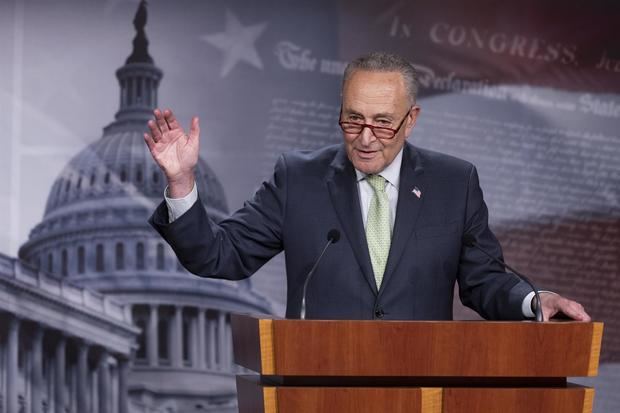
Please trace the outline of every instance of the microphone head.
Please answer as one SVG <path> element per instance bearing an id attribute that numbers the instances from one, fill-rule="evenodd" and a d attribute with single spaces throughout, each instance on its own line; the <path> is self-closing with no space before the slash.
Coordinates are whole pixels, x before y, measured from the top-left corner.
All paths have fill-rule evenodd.
<path id="1" fill-rule="evenodd" d="M 476 242 L 476 241 L 475 237 L 471 234 L 469 233 L 467 233 L 463 235 L 462 240 L 463 244 L 469 247 L 471 247 L 475 246 Z"/>
<path id="2" fill-rule="evenodd" d="M 340 231 L 336 229 L 332 229 L 328 232 L 327 236 L 327 240 L 332 242 L 334 244 L 338 242 L 340 238 Z"/>

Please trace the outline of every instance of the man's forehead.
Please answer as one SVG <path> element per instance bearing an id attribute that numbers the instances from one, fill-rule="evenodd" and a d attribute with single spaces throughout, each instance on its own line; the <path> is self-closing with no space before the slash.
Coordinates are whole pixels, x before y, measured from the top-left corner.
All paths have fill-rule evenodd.
<path id="1" fill-rule="evenodd" d="M 342 94 L 344 95 L 360 91 L 364 91 L 368 92 L 375 89 L 377 92 L 386 91 L 402 93 L 406 93 L 406 85 L 403 77 L 401 73 L 397 72 L 362 71 L 360 70 L 352 73 L 343 84 Z"/>
<path id="2" fill-rule="evenodd" d="M 398 72 L 383 72 L 355 71 L 347 80 L 343 86 L 342 103 L 342 110 L 344 114 L 359 114 L 372 117 L 385 116 L 394 116 L 397 112 L 401 112 L 403 107 L 408 106 L 408 99 L 402 75 Z"/>
<path id="3" fill-rule="evenodd" d="M 396 108 L 393 110 L 383 110 L 385 109 L 370 112 L 367 107 L 366 110 L 361 110 L 357 108 L 353 107 L 347 107 L 343 105 L 342 110 L 342 115 L 357 115 L 365 117 L 378 118 L 389 118 L 393 117 L 397 115 Z"/>
<path id="4" fill-rule="evenodd" d="M 406 88 L 404 77 L 400 72 L 392 71 L 380 71 L 356 70 L 350 74 L 343 84 L 343 93 L 352 88 L 357 89 L 368 85 L 373 86 L 390 86 L 396 88 Z"/>

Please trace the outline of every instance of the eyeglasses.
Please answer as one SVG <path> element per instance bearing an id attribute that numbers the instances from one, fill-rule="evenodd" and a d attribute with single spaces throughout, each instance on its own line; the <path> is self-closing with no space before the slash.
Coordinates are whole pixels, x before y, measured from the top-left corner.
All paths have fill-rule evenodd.
<path id="1" fill-rule="evenodd" d="M 344 133 L 359 135 L 363 130 L 364 128 L 368 127 L 377 139 L 392 139 L 400 129 L 411 111 L 412 106 L 407 113 L 401 121 L 396 129 L 391 128 L 372 125 L 370 124 L 353 122 L 343 121 L 339 121 L 339 124 Z"/>

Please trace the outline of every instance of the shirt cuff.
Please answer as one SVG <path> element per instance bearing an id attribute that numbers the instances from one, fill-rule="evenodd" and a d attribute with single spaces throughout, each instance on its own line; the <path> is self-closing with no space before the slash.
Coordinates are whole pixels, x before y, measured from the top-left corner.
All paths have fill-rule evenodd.
<path id="1" fill-rule="evenodd" d="M 198 198 L 196 183 L 194 182 L 193 188 L 189 194 L 182 198 L 172 198 L 168 197 L 168 187 L 167 185 L 164 191 L 164 195 L 165 201 L 167 205 L 168 211 L 169 223 L 173 222 L 179 218 L 192 207 Z"/>
<path id="2" fill-rule="evenodd" d="M 534 312 L 532 310 L 532 302 L 535 296 L 535 292 L 533 291 L 526 295 L 522 303 L 522 311 L 523 315 L 527 318 L 535 318 L 536 316 Z M 553 292 L 545 290 L 539 290 L 539 293 L 546 293 L 557 294 Z"/>

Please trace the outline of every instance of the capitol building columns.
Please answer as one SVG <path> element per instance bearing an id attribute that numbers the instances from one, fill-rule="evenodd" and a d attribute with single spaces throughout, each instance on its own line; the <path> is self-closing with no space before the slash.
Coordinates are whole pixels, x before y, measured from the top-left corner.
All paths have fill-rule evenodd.
<path id="1" fill-rule="evenodd" d="M 18 360 L 19 342 L 20 320 L 16 317 L 12 315 L 9 315 L 8 326 L 9 324 L 8 332 L 5 363 L 7 375 L 3 381 L 6 383 L 6 388 L 7 400 L 6 404 L 7 408 L 7 413 L 18 413 L 17 381 L 18 373 Z"/>
<path id="2" fill-rule="evenodd" d="M 158 344 L 159 340 L 158 334 L 159 322 L 158 306 L 153 304 L 149 306 L 149 312 L 148 329 L 146 333 L 147 357 L 148 362 L 149 366 L 157 366 L 159 363 L 159 348 Z"/>
<path id="3" fill-rule="evenodd" d="M 189 358 L 191 367 L 197 369 L 201 369 L 200 355 L 201 353 L 199 333 L 198 316 L 198 309 L 194 308 L 190 315 L 190 337 Z"/>
<path id="4" fill-rule="evenodd" d="M 179 306 L 175 306 L 173 316 L 171 334 L 171 356 L 172 366 L 178 368 L 183 367 L 183 340 L 184 336 L 183 331 L 183 307 Z"/>
<path id="5" fill-rule="evenodd" d="M 36 413 L 51 412 L 88 413 L 128 413 L 128 378 L 130 365 L 128 356 L 123 355 L 111 356 L 108 350 L 101 348 L 95 350 L 82 340 L 74 340 L 55 331 L 46 330 L 38 324 L 33 324 L 29 341 L 20 340 L 26 335 L 19 331 L 31 325 L 10 314 L 4 314 L 4 321 L 8 322 L 8 327 L 4 351 L 0 351 L 3 356 L 4 369 L 0 369 L 0 383 L 4 383 L 6 390 L 2 397 L 7 413 L 31 412 Z M 77 350 L 75 364 L 68 359 L 71 353 L 70 347 Z M 94 354 L 98 356 L 98 364 L 91 369 L 90 360 Z M 54 347 L 46 352 L 44 346 L 50 344 Z M 47 364 L 48 374 L 44 377 L 44 364 Z"/>
<path id="6" fill-rule="evenodd" d="M 119 404 L 118 413 L 129 413 L 128 386 L 129 374 L 130 368 L 130 364 L 129 359 L 122 357 L 117 358 L 118 372 L 118 398 Z"/>
<path id="7" fill-rule="evenodd" d="M 127 391 L 126 366 L 139 331 L 125 316 L 124 309 L 120 304 L 95 293 L 78 288 L 48 274 L 36 270 L 19 261 L 0 254 L 0 411 L 4 413 L 113 413 L 126 413 Z M 95 353 L 94 348 L 101 348 L 108 354 L 114 354 L 113 364 L 118 366 L 118 377 L 112 387 L 98 389 L 93 387 L 97 381 L 93 379 Z M 94 400 L 114 400 L 114 409 L 97 410 Z"/>
<path id="8" fill-rule="evenodd" d="M 197 368 L 202 369 L 207 369 L 206 358 L 206 348 L 207 350 L 206 341 L 206 310 L 203 308 L 199 308 L 197 315 L 197 333 L 198 337 L 197 348 Z"/>
<path id="9" fill-rule="evenodd" d="M 14 313 L 0 307 L 0 321 L 5 327 L 0 343 L 0 390 L 3 412 L 14 413 L 129 413 L 133 369 L 137 366 L 146 373 L 150 370 L 172 374 L 219 373 L 233 371 L 229 311 L 202 306 L 198 303 L 186 304 L 174 304 L 169 300 L 163 300 L 158 303 L 130 304 L 131 312 L 111 302 L 101 307 L 101 311 L 114 311 L 116 319 L 110 331 L 102 325 L 96 328 L 92 322 L 103 323 L 104 319 L 88 319 L 91 315 L 78 315 L 72 325 L 63 322 L 65 315 L 51 309 L 49 313 L 41 313 L 42 320 L 33 320 L 27 312 Z M 143 335 L 141 356 L 136 356 L 138 348 L 130 344 L 138 333 L 138 328 L 118 325 L 132 315 L 136 323 L 142 325 Z M 80 293 L 71 299 L 95 300 L 95 293 Z M 58 294 L 67 293 L 69 287 L 62 287 Z M 118 334 L 114 339 L 108 335 Z M 123 328 L 114 333 L 114 328 Z"/>
<path id="10" fill-rule="evenodd" d="M 97 369 L 98 393 L 98 413 L 112 413 L 110 410 L 110 371 L 108 357 L 108 353 L 105 349 L 101 349 L 99 353 L 99 357 Z"/>
<path id="11" fill-rule="evenodd" d="M 208 356 L 208 368 L 212 369 L 216 369 L 216 361 L 217 357 L 216 348 L 216 340 L 217 334 L 215 313 L 214 312 L 210 312 L 211 317 L 208 318 L 208 325 L 207 323 L 208 331 L 208 344 L 207 348 Z"/>
<path id="12" fill-rule="evenodd" d="M 136 357 L 137 365 L 152 368 L 170 367 L 174 369 L 186 369 L 206 371 L 229 371 L 233 368 L 232 339 L 229 312 L 221 310 L 203 307 L 199 305 L 179 305 L 164 301 L 159 303 L 138 304 L 132 303 L 134 322 L 142 328 L 141 344 Z"/>
<path id="13" fill-rule="evenodd" d="M 44 329 L 39 325 L 35 325 L 35 330 L 32 339 L 31 355 L 32 359 L 31 372 L 32 389 L 31 394 L 31 403 L 33 413 L 37 413 L 40 412 L 33 407 L 42 406 L 42 397 L 44 390 L 43 361 L 43 345 Z"/>
<path id="14" fill-rule="evenodd" d="M 91 393 L 90 389 L 88 388 L 89 376 L 89 346 L 86 342 L 81 342 L 78 349 L 77 372 L 77 412 L 89 412 L 87 395 Z"/>
<path id="15" fill-rule="evenodd" d="M 97 354 L 96 379 L 97 393 L 97 402 L 92 404 L 99 410 L 92 409 L 97 413 L 128 413 L 128 387 L 129 363 L 129 357 L 122 355 L 117 355 L 111 354 L 107 349 L 98 349 Z"/>
<path id="16" fill-rule="evenodd" d="M 224 371 L 227 367 L 228 362 L 227 359 L 227 343 L 228 341 L 226 335 L 226 314 L 221 311 L 218 315 L 218 329 L 219 342 L 218 346 L 219 350 L 219 368 Z"/>
<path id="17" fill-rule="evenodd" d="M 66 363 L 66 339 L 61 335 L 59 335 L 55 348 L 55 383 L 56 383 L 54 395 L 54 402 L 55 412 L 64 412 L 65 403 Z"/>
<path id="18" fill-rule="evenodd" d="M 0 391 L 6 413 L 30 412 L 35 413 L 49 412 L 76 413 L 128 413 L 132 354 L 118 351 L 86 337 L 78 337 L 68 332 L 6 312 L 0 311 L 1 322 L 7 326 L 4 338 L 0 342 Z M 228 372 L 234 370 L 232 360 L 230 318 L 228 312 L 195 305 L 173 305 L 169 303 L 133 305 L 136 314 L 142 314 L 145 351 L 137 361 L 142 366 L 159 369 L 169 367 L 171 371 L 207 371 Z M 160 349 L 160 345 L 166 345 L 168 349 Z"/>

